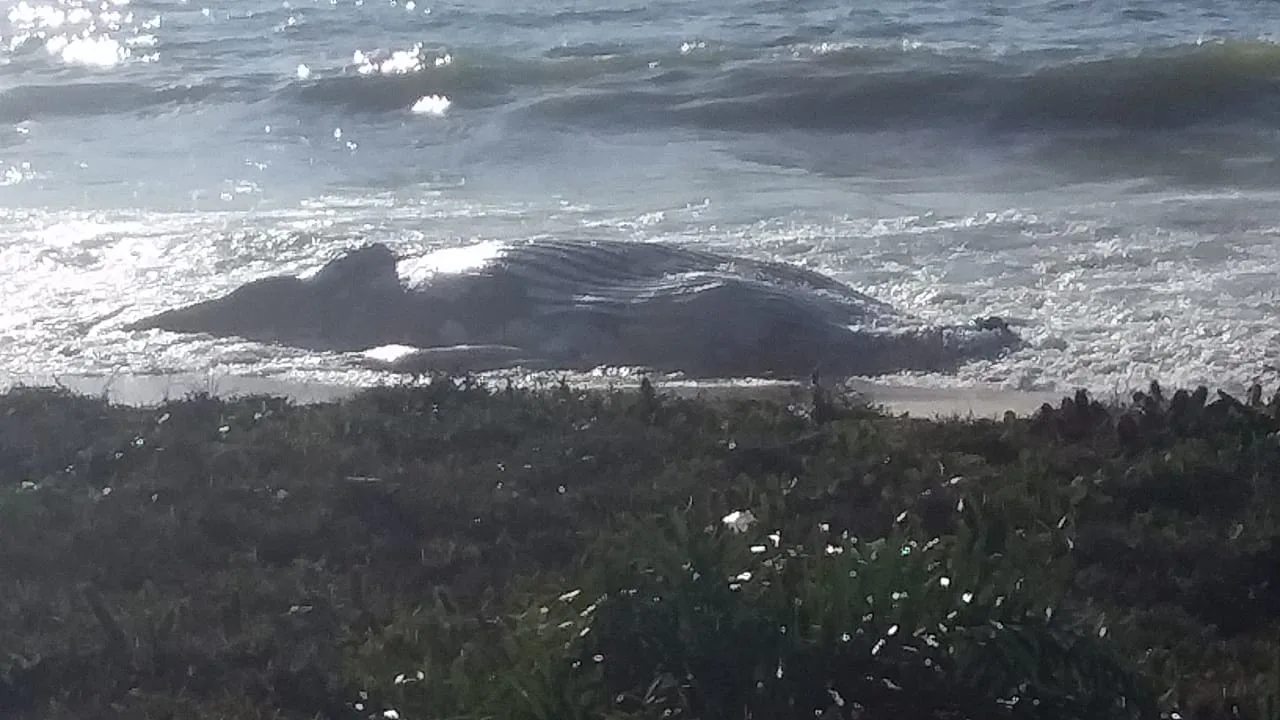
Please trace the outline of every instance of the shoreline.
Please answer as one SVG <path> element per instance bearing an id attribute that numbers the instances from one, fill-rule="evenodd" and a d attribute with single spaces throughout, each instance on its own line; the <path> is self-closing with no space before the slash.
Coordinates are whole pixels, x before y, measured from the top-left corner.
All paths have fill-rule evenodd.
<path id="1" fill-rule="evenodd" d="M 100 376 L 72 375 L 53 377 L 0 377 L 0 391 L 18 387 L 62 387 L 82 396 L 107 397 L 112 403 L 136 407 L 155 406 L 199 391 L 225 398 L 253 395 L 279 396 L 301 405 L 344 400 L 373 387 L 397 385 L 394 379 L 387 383 L 354 385 L 253 376 L 184 373 L 180 374 Z M 1055 404 L 1066 394 L 1058 392 L 1009 390 L 990 386 L 951 388 L 886 384 L 866 379 L 851 379 L 838 386 L 893 414 L 904 414 L 926 418 L 998 418 L 1011 411 L 1020 416 L 1030 416 L 1045 403 Z M 653 383 L 658 392 L 686 398 L 724 399 L 745 398 L 785 403 L 809 400 L 807 382 L 737 379 L 714 381 L 660 380 Z M 569 377 L 570 385 L 597 390 L 632 390 L 639 387 L 641 376 L 605 378 Z"/>

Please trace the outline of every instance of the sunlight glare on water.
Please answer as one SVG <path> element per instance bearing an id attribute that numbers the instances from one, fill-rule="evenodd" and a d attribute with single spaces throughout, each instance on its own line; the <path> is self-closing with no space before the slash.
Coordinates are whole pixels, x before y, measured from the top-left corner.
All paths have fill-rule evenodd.
<path id="1" fill-rule="evenodd" d="M 29 44 L 41 44 L 46 53 L 64 64 L 96 68 L 109 68 L 120 64 L 133 56 L 133 47 L 148 48 L 156 39 L 148 31 L 159 24 L 158 17 L 141 22 L 137 21 L 128 0 L 104 0 L 100 2 L 86 2 L 82 0 L 58 0 L 54 2 L 32 2 L 21 0 L 9 9 L 6 15 L 7 25 L 0 30 L 11 55 Z M 144 53 L 138 57 L 145 61 L 155 60 L 154 54 Z"/>
<path id="2" fill-rule="evenodd" d="M 439 273 L 459 274 L 482 267 L 500 254 L 506 244 L 498 241 L 488 241 L 475 244 L 437 250 L 416 258 L 405 259 L 399 263 L 398 270 L 402 278 L 409 287 L 429 280 L 432 275 Z"/>

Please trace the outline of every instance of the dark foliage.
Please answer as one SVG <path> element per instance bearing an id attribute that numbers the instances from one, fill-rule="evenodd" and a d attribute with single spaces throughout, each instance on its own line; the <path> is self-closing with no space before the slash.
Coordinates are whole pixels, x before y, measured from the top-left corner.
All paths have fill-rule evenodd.
<path id="1" fill-rule="evenodd" d="M 271 396 L 228 400 L 199 395 L 146 410 L 50 390 L 14 390 L 0 397 L 0 715 L 11 718 L 369 718 L 394 705 L 404 717 L 456 715 L 522 717 L 814 717 L 1138 717 L 1155 707 L 1208 717 L 1276 717 L 1280 679 L 1280 400 L 1152 388 L 1121 407 L 1099 404 L 1082 392 L 1025 420 L 939 422 L 889 417 L 816 391 L 811 407 L 788 408 L 763 402 L 676 400 L 656 393 L 587 393 L 564 387 L 533 393 L 441 379 L 427 386 L 371 390 L 341 403 L 299 407 Z M 725 530 L 721 517 L 748 508 L 758 520 L 750 537 Z M 881 609 L 853 612 L 867 594 L 904 592 Z M 428 689 L 438 704 L 419 704 Z"/>

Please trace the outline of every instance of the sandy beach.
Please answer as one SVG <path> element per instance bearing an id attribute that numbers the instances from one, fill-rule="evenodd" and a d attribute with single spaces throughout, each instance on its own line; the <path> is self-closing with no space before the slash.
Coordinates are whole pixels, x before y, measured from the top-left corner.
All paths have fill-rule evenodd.
<path id="1" fill-rule="evenodd" d="M 206 374 L 28 377 L 1 377 L 0 387 L 29 386 L 61 386 L 80 394 L 108 397 L 114 403 L 148 407 L 198 391 L 225 397 L 265 394 L 287 397 L 298 403 L 326 402 L 347 397 L 364 389 L 358 386 L 296 381 L 269 377 L 211 373 Z M 1061 393 L 1013 391 L 994 387 L 937 388 L 894 385 L 854 378 L 844 384 L 848 389 L 895 414 L 906 413 L 916 417 L 999 417 L 1009 410 L 1023 416 L 1031 414 L 1045 402 L 1058 403 Z M 805 402 L 808 398 L 807 384 L 788 381 L 739 380 L 721 381 L 682 381 L 664 380 L 654 384 L 660 391 L 684 397 L 725 398 L 735 396 L 749 396 L 784 402 Z M 604 389 L 639 387 L 639 377 L 603 378 L 570 379 L 571 384 Z M 396 384 L 393 376 L 386 384 Z"/>

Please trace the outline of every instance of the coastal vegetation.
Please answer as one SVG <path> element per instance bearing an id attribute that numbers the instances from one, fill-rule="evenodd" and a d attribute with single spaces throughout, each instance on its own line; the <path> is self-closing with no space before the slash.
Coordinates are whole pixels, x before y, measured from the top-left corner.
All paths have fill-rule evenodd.
<path id="1" fill-rule="evenodd" d="M 299 406 L 280 398 L 194 396 L 142 409 L 53 389 L 14 389 L 0 397 L 0 716 L 22 720 L 73 718 L 305 719 L 574 718 L 1275 718 L 1280 711 L 1280 397 L 1211 395 L 1207 390 L 1150 390 L 1105 406 L 1081 392 L 1026 418 L 934 420 L 896 417 L 856 400 L 818 391 L 806 403 L 669 398 L 646 383 L 638 392 L 492 388 L 469 379 L 436 378 L 430 383 L 373 389 L 339 402 Z"/>

